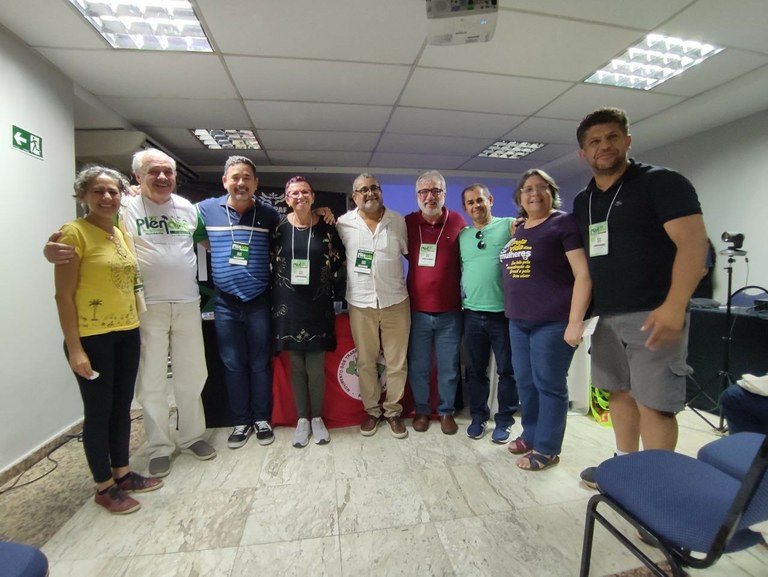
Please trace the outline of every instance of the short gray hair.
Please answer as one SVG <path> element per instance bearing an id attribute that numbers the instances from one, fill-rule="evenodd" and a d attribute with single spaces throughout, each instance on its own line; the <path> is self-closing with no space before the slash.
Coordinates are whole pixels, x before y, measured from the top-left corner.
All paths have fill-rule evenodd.
<path id="1" fill-rule="evenodd" d="M 175 175 L 176 171 L 176 162 L 174 158 L 167 154 L 155 148 L 148 148 L 136 152 L 133 156 L 131 169 L 133 174 L 135 175 L 143 172 L 145 162 L 149 156 L 161 156 L 166 158 L 171 165 Z"/>
<path id="2" fill-rule="evenodd" d="M 445 179 L 442 174 L 438 171 L 434 170 L 430 170 L 420 174 L 416 181 L 415 188 L 418 193 L 419 187 L 419 183 L 425 181 L 437 181 L 442 184 L 440 185 L 444 192 L 446 189 L 446 183 Z"/>

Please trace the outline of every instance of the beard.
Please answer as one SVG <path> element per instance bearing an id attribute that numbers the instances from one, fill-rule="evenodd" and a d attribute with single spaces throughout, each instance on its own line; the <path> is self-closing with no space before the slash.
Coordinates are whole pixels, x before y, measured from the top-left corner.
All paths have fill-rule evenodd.
<path id="1" fill-rule="evenodd" d="M 444 204 L 444 200 L 442 199 L 438 202 L 435 208 L 431 208 L 426 205 L 421 199 L 417 199 L 417 203 L 420 210 L 425 216 L 431 217 L 435 217 L 441 214 Z"/>

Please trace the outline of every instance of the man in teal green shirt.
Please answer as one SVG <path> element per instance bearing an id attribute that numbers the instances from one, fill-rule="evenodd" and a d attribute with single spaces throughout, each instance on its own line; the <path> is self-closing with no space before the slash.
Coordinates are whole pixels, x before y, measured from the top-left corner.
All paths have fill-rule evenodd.
<path id="1" fill-rule="evenodd" d="M 467 377 L 470 401 L 471 422 L 467 429 L 469 438 L 480 439 L 484 434 L 490 414 L 488 403 L 490 388 L 488 369 L 491 349 L 495 355 L 499 380 L 497 393 L 498 411 L 495 416 L 495 428 L 492 435 L 492 441 L 500 444 L 508 441 L 511 427 L 514 423 L 514 413 L 519 409 L 519 401 L 513 374 L 508 322 L 504 314 L 504 296 L 498 256 L 501 250 L 510 239 L 510 231 L 515 218 L 497 218 L 492 216 L 493 196 L 484 184 L 472 184 L 462 192 L 462 205 L 473 224 L 461 232 L 459 239 L 460 246 L 462 302 L 464 318 L 464 339 L 467 358 Z"/>

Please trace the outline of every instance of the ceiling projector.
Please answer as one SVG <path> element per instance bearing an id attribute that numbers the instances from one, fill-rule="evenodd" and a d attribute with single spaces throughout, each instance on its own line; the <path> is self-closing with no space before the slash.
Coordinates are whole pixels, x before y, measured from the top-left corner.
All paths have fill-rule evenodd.
<path id="1" fill-rule="evenodd" d="M 426 0 L 427 20 L 427 42 L 432 45 L 457 45 L 490 41 L 494 33 L 497 19 L 498 7 L 498 0 Z"/>

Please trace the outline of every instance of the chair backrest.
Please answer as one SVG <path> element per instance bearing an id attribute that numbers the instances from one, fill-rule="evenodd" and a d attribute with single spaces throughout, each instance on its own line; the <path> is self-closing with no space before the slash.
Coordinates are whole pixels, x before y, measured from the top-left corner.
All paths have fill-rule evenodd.
<path id="1" fill-rule="evenodd" d="M 735 533 L 759 521 L 768 520 L 768 484 L 761 484 L 768 468 L 768 436 L 764 436 L 763 440 L 752 463 L 716 536 L 712 547 L 707 556 L 714 555 L 716 559 L 720 556 Z"/>
<path id="2" fill-rule="evenodd" d="M 768 298 L 768 290 L 758 285 L 748 285 L 734 291 L 731 297 L 731 303 L 733 306 L 744 307 L 752 307 L 758 298 Z"/>

